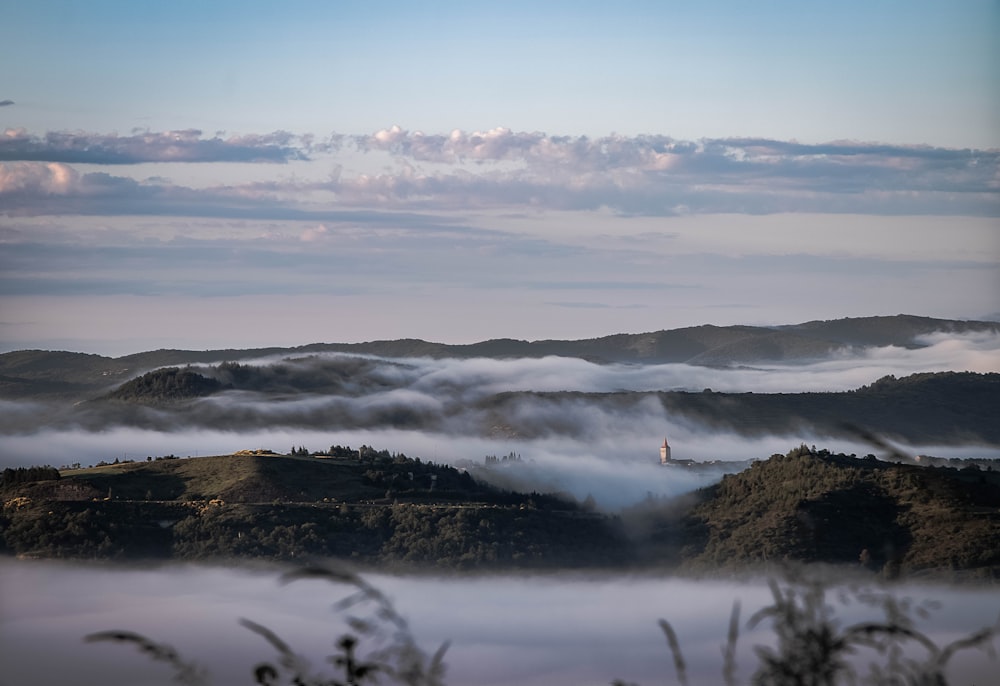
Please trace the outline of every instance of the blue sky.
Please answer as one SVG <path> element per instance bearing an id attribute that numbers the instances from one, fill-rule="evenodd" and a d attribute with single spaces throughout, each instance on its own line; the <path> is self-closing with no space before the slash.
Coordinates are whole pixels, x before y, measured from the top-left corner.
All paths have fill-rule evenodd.
<path id="1" fill-rule="evenodd" d="M 691 3 L 249 2 L 41 2 L 5 7 L 0 46 L 0 101 L 0 346 L 64 348 L 117 353 L 156 347 L 244 346 L 413 336 L 455 342 L 491 337 L 570 338 L 707 323 L 782 323 L 817 318 L 904 312 L 958 318 L 998 316 L 1000 294 L 1000 5 L 994 2 Z"/>
<path id="2" fill-rule="evenodd" d="M 394 124 L 427 131 L 511 129 L 581 135 L 656 133 L 682 138 L 760 136 L 815 142 L 843 139 L 969 147 L 998 146 L 1000 54 L 996 41 L 1000 12 L 994 2 L 698 3 L 628 2 L 433 2 L 40 2 L 8 6 L 0 33 L 4 64 L 18 65 L 3 78 L 20 111 L 4 114 L 14 126 L 127 131 L 133 127 L 258 132 L 280 129 L 321 135 L 333 130 L 357 135 Z"/>

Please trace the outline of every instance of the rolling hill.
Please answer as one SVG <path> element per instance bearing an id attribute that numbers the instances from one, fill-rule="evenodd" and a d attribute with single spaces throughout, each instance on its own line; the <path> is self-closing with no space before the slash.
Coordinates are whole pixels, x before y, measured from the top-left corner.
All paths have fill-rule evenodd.
<path id="1" fill-rule="evenodd" d="M 776 455 L 697 493 L 681 515 L 662 520 L 662 529 L 652 537 L 671 550 L 680 565 L 690 571 L 790 561 L 851 564 L 889 575 L 952 572 L 990 578 L 1000 577 L 1000 472 L 971 466 L 961 469 L 928 467 L 835 455 L 802 447 L 783 455 Z"/>
<path id="2" fill-rule="evenodd" d="M 701 326 L 636 334 L 618 334 L 583 340 L 530 340 L 498 339 L 460 346 L 409 339 L 355 343 L 317 343 L 289 348 L 228 349 L 199 351 L 157 350 L 114 358 L 76 353 L 30 350 L 0 354 L 0 399 L 50 399 L 80 401 L 107 392 L 125 381 L 161 367 L 213 363 L 326 352 L 339 352 L 395 358 L 429 357 L 434 358 L 500 358 L 557 356 L 582 358 L 601 363 L 684 363 L 702 365 L 730 365 L 818 360 L 848 348 L 892 345 L 902 347 L 921 347 L 918 337 L 940 332 L 959 334 L 978 332 L 1000 334 L 1000 322 L 946 320 L 908 315 L 850 318 L 772 327 L 746 326 Z"/>
<path id="3" fill-rule="evenodd" d="M 302 457 L 248 454 L 116 464 L 55 474 L 38 469 L 40 481 L 25 481 L 23 473 L 1 482 L 0 544 L 12 553 L 42 557 L 99 558 L 196 558 L 241 557 L 287 559 L 321 556 L 349 559 L 362 564 L 477 569 L 526 568 L 664 568 L 696 573 L 798 562 L 836 564 L 887 576 L 942 575 L 954 578 L 1000 579 L 1000 472 L 970 464 L 960 469 L 884 462 L 871 457 L 859 458 L 800 447 L 725 476 L 720 483 L 672 501 L 650 500 L 614 516 L 596 513 L 561 496 L 504 492 L 478 482 L 462 471 L 368 448 L 344 458 Z M 663 467 L 664 480 L 685 466 Z"/>

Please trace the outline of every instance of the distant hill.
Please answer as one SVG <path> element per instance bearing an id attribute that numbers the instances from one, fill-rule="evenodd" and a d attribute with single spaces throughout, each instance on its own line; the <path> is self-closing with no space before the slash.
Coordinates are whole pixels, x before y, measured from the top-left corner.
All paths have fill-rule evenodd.
<path id="1" fill-rule="evenodd" d="M 190 370 L 171 367 L 153 371 L 131 380 L 104 396 L 103 399 L 130 402 L 168 402 L 206 396 L 224 389 L 224 384 L 213 378 L 209 378 Z"/>
<path id="2" fill-rule="evenodd" d="M 135 426 L 151 430 L 204 429 L 243 431 L 267 425 L 327 430 L 398 429 L 441 432 L 460 426 L 464 435 L 530 439 L 559 435 L 578 436 L 587 410 L 614 416 L 649 413 L 651 401 L 661 403 L 668 423 L 685 423 L 746 436 L 790 435 L 837 437 L 870 442 L 869 434 L 916 445 L 951 444 L 1000 446 L 1000 374 L 964 372 L 921 373 L 899 378 L 888 376 L 849 392 L 743 393 L 668 391 L 590 393 L 571 391 L 540 392 L 508 391 L 470 399 L 466 393 L 443 388 L 432 403 L 414 402 L 412 393 L 393 394 L 395 376 L 383 360 L 347 356 L 302 364 L 244 365 L 235 363 L 189 369 L 168 367 L 141 375 L 96 398 L 47 413 L 12 415 L 7 424 L 21 431 L 48 426 L 76 426 L 97 432 L 111 426 Z M 205 397 L 221 393 L 235 394 L 215 402 Z M 295 404 L 300 397 L 311 402 Z"/>
<path id="3" fill-rule="evenodd" d="M 815 452 L 803 446 L 784 455 L 775 455 L 738 474 L 726 475 L 719 484 L 698 492 L 683 512 L 671 514 L 660 520 L 661 529 L 650 537 L 687 569 L 710 569 L 791 561 L 845 564 L 883 572 L 889 576 L 944 572 L 1000 579 L 1000 471 L 985 471 L 973 466 L 962 469 L 932 468 Z"/>
<path id="4" fill-rule="evenodd" d="M 42 398 L 80 400 L 105 392 L 125 380 L 162 367 L 246 360 L 270 356 L 285 356 L 324 352 L 340 352 L 400 358 L 416 357 L 453 358 L 489 357 L 498 358 L 560 356 L 581 358 L 599 362 L 656 363 L 684 363 L 704 365 L 726 365 L 819 360 L 849 347 L 885 346 L 919 347 L 918 337 L 936 332 L 957 334 L 975 332 L 1000 333 L 1000 323 L 938 319 L 905 315 L 852 318 L 773 327 L 708 325 L 638 334 L 618 334 L 583 340 L 531 340 L 498 339 L 465 345 L 453 345 L 408 339 L 350 344 L 318 343 L 288 348 L 227 349 L 202 351 L 158 350 L 114 358 L 74 353 L 44 351 L 22 351 L 0 354 L 0 398 L 17 399 Z"/>
<path id="5" fill-rule="evenodd" d="M 909 443 L 951 443 L 1000 445 L 1000 374 L 981 374 L 969 372 L 920 373 L 900 378 L 889 376 L 853 391 L 793 393 L 737 393 L 668 391 L 656 393 L 509 392 L 485 399 L 478 405 L 484 412 L 483 424 L 507 436 L 535 438 L 558 428 L 540 418 L 572 416 L 571 408 L 585 404 L 618 413 L 635 412 L 648 397 L 657 397 L 671 418 L 691 420 L 714 429 L 752 436 L 809 433 L 834 437 L 859 438 L 859 429 Z M 533 408 L 532 417 L 525 418 L 519 409 L 528 401 Z"/>

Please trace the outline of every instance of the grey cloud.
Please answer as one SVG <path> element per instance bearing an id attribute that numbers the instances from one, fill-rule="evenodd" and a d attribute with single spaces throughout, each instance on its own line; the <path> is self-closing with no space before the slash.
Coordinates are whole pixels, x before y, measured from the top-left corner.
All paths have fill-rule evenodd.
<path id="1" fill-rule="evenodd" d="M 447 136 L 422 134 L 395 127 L 353 140 L 360 150 L 382 150 L 416 162 L 494 164 L 496 172 L 476 174 L 475 181 L 457 173 L 398 174 L 364 179 L 362 186 L 348 181 L 346 192 L 377 188 L 381 194 L 400 199 L 432 197 L 446 186 L 482 201 L 510 201 L 564 209 L 591 209 L 604 206 L 628 213 L 665 214 L 689 212 L 871 211 L 889 214 L 926 211 L 996 213 L 1000 151 L 843 142 L 812 145 L 763 139 L 706 139 L 684 142 L 665 136 L 611 136 L 600 138 L 551 136 L 541 133 L 519 133 L 504 129 L 470 133 L 456 131 Z M 489 178 L 494 184 L 492 191 L 477 187 L 478 181 Z M 506 163 L 518 165 L 514 170 L 501 166 Z"/>
<path id="2" fill-rule="evenodd" d="M 0 198 L 7 214 L 121 214 L 315 220 L 336 216 L 347 208 L 373 208 L 401 212 L 507 211 L 515 209 L 582 211 L 608 209 L 624 216 L 666 216 L 690 214 L 852 213 L 882 215 L 939 215 L 1000 216 L 1000 151 L 842 142 L 814 145 L 759 139 L 707 139 L 683 142 L 664 136 L 562 137 L 497 129 L 489 132 L 428 135 L 395 128 L 360 137 L 333 136 L 320 144 L 282 132 L 261 136 L 203 139 L 198 131 L 136 135 L 128 137 L 49 133 L 43 140 L 15 131 L 0 140 L 0 160 L 17 160 L 0 165 Z M 330 151 L 351 143 L 361 151 L 384 151 L 396 157 L 398 168 L 378 174 L 351 175 L 338 170 L 325 182 L 275 181 L 195 189 L 155 180 L 140 182 L 104 174 L 80 174 L 65 162 L 122 163 L 145 161 L 282 161 L 303 158 L 310 145 Z M 324 205 L 312 197 L 316 193 L 335 196 Z"/>
<path id="3" fill-rule="evenodd" d="M 298 137 L 288 132 L 278 131 L 268 134 L 205 138 L 199 129 L 159 132 L 141 132 L 128 136 L 79 132 L 49 132 L 40 137 L 31 135 L 23 129 L 7 129 L 0 137 L 0 161 L 28 161 L 88 164 L 121 165 L 155 162 L 284 162 L 308 159 L 307 154 L 312 142 L 311 137 Z"/>
<path id="4" fill-rule="evenodd" d="M 2 107 L 11 106 L 15 104 L 14 100 L 6 99 L 1 101 L 0 102 L 0 107 Z"/>
<path id="5" fill-rule="evenodd" d="M 10 216 L 71 215 L 114 215 L 197 217 L 263 220 L 295 220 L 349 222 L 386 227 L 434 228 L 438 230 L 458 231 L 453 221 L 444 217 L 401 211 L 386 212 L 354 206 L 347 208 L 304 209 L 284 203 L 278 196 L 279 192 L 296 190 L 296 186 L 274 183 L 263 183 L 195 189 L 151 179 L 144 181 L 97 172 L 82 174 L 67 164 L 55 162 L 0 162 L 0 213 Z"/>

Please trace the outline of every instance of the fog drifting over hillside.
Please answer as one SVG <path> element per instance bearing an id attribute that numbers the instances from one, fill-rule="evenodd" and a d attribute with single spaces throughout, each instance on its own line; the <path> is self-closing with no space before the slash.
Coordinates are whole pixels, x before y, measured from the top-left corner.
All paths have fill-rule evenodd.
<path id="1" fill-rule="evenodd" d="M 72 409 L 6 402 L 0 405 L 0 466 L 81 464 L 173 454 L 180 457 L 230 453 L 239 449 L 265 448 L 284 453 L 294 445 L 322 451 L 333 445 L 369 446 L 436 462 L 464 466 L 482 464 L 485 455 L 519 454 L 524 461 L 515 467 L 495 469 L 490 477 L 510 488 L 564 492 L 581 499 L 593 494 L 602 508 L 616 509 L 649 496 L 674 496 L 713 482 L 722 471 L 697 474 L 672 469 L 668 477 L 658 466 L 658 445 L 668 436 L 675 458 L 700 461 L 761 459 L 804 443 L 859 456 L 880 450 L 861 440 L 832 439 L 806 427 L 776 435 L 743 436 L 713 429 L 666 411 L 655 395 L 623 394 L 606 403 L 601 396 L 561 395 L 560 391 L 602 393 L 618 391 L 701 390 L 756 392 L 841 391 L 856 388 L 888 374 L 899 376 L 926 371 L 995 371 L 1000 369 L 1000 336 L 934 336 L 922 341 L 927 347 L 909 349 L 890 347 L 868 349 L 811 364 L 758 366 L 751 368 L 711 368 L 677 364 L 649 365 L 598 364 L 574 358 L 508 359 L 389 359 L 333 354 L 255 360 L 257 390 L 229 391 L 193 401 L 190 406 L 163 409 L 121 404 L 90 404 Z M 904 452 L 953 457 L 999 457 L 999 447 L 901 446 Z M 554 397 L 514 396 L 498 410 L 493 396 L 512 391 L 558 392 Z M 206 365 L 194 369 L 226 380 L 218 368 Z"/>

